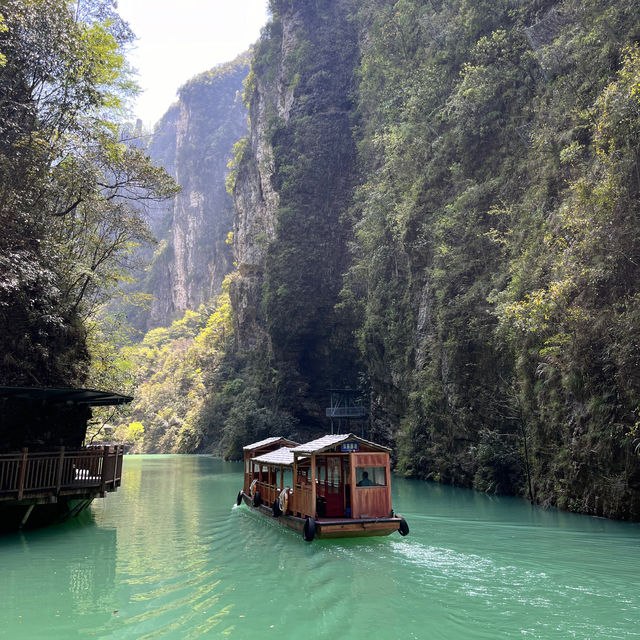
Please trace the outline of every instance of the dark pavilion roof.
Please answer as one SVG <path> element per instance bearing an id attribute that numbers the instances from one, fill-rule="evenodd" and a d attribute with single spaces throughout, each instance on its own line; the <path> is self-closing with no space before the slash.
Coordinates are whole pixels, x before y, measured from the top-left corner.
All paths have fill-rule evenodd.
<path id="1" fill-rule="evenodd" d="M 33 402 L 39 402 L 43 404 L 70 404 L 90 406 L 104 406 L 125 404 L 132 401 L 132 397 L 116 393 L 89 389 L 77 388 L 26 387 L 16 387 L 0 386 L 0 401 L 12 399 Z"/>

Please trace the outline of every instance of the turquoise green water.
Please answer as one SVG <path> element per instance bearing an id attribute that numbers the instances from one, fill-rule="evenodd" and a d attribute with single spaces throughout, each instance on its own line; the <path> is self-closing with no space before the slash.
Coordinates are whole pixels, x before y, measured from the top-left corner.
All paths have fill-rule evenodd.
<path id="1" fill-rule="evenodd" d="M 301 537 L 233 504 L 241 484 L 241 466 L 199 456 L 146 456 L 125 458 L 123 485 L 118 492 L 94 503 L 91 512 L 76 521 L 48 529 L 1 537 L 0 637 L 16 639 L 100 638 L 127 639 L 255 638 L 442 639 L 560 638 L 597 639 L 640 638 L 640 527 L 533 508 L 521 500 L 499 498 L 398 478 L 394 479 L 394 508 L 405 516 L 411 528 L 409 537 L 303 542 Z"/>

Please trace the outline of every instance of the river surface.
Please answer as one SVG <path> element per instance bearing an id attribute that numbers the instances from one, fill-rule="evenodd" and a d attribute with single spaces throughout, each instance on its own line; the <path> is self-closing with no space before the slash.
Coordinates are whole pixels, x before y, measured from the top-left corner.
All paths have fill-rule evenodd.
<path id="1" fill-rule="evenodd" d="M 0 638 L 29 639 L 109 638 L 114 639 L 278 638 L 394 640 L 398 639 L 457 640 L 520 638 L 604 640 L 640 638 L 640 526 L 539 509 L 517 499 L 501 498 L 395 477 L 392 504 L 408 521 L 411 531 L 405 539 L 398 534 L 383 538 L 304 542 L 300 536 L 234 504 L 242 482 L 241 465 L 203 456 L 127 456 L 122 487 L 73 522 L 40 530 L 0 537 Z"/>

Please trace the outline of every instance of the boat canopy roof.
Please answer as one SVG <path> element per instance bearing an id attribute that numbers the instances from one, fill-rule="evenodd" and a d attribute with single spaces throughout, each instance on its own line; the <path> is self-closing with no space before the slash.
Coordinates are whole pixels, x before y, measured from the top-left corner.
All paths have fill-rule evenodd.
<path id="1" fill-rule="evenodd" d="M 54 405 L 68 405 L 103 406 L 124 404 L 133 401 L 132 397 L 121 394 L 90 389 L 78 388 L 27 387 L 20 387 L 0 386 L 0 400 L 7 400 L 12 399 Z"/>
<path id="2" fill-rule="evenodd" d="M 259 449 L 265 446 L 272 445 L 278 443 L 287 444 L 290 446 L 295 446 L 299 444 L 282 436 L 275 436 L 244 446 L 243 449 L 245 451 L 250 451 Z"/>
<path id="3" fill-rule="evenodd" d="M 301 445 L 296 446 L 291 449 L 292 453 L 309 455 L 313 454 L 317 454 L 332 448 L 346 441 L 355 441 L 375 451 L 390 452 L 390 448 L 368 441 L 353 434 L 345 434 L 327 435 L 320 438 Z"/>
<path id="4" fill-rule="evenodd" d="M 329 450 L 346 441 L 358 443 L 370 451 L 391 452 L 389 448 L 366 440 L 353 434 L 345 434 L 327 435 L 304 444 L 298 444 L 281 436 L 268 438 L 258 442 L 242 447 L 245 451 L 249 452 L 279 444 L 284 445 L 279 448 L 274 448 L 270 451 L 251 457 L 254 462 L 275 466 L 293 467 L 295 454 L 300 458 L 319 453 Z"/>
<path id="5" fill-rule="evenodd" d="M 293 466 L 294 456 L 291 447 L 282 447 L 278 449 L 252 458 L 253 461 L 274 466 L 284 466 L 288 467 Z"/>

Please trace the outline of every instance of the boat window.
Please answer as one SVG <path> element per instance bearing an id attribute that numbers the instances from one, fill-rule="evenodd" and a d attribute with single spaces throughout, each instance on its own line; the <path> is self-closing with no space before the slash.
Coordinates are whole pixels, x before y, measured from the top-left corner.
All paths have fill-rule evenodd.
<path id="1" fill-rule="evenodd" d="M 356 467 L 356 483 L 358 487 L 369 486 L 386 486 L 386 478 L 385 467 Z"/>
<path id="2" fill-rule="evenodd" d="M 308 482 L 310 481 L 310 468 L 306 467 L 308 468 L 298 468 L 298 480 L 304 480 Z"/>
<path id="3" fill-rule="evenodd" d="M 292 477 L 292 471 L 289 469 L 285 469 L 284 474 L 284 486 L 287 487 L 291 487 L 293 482 Z"/>

